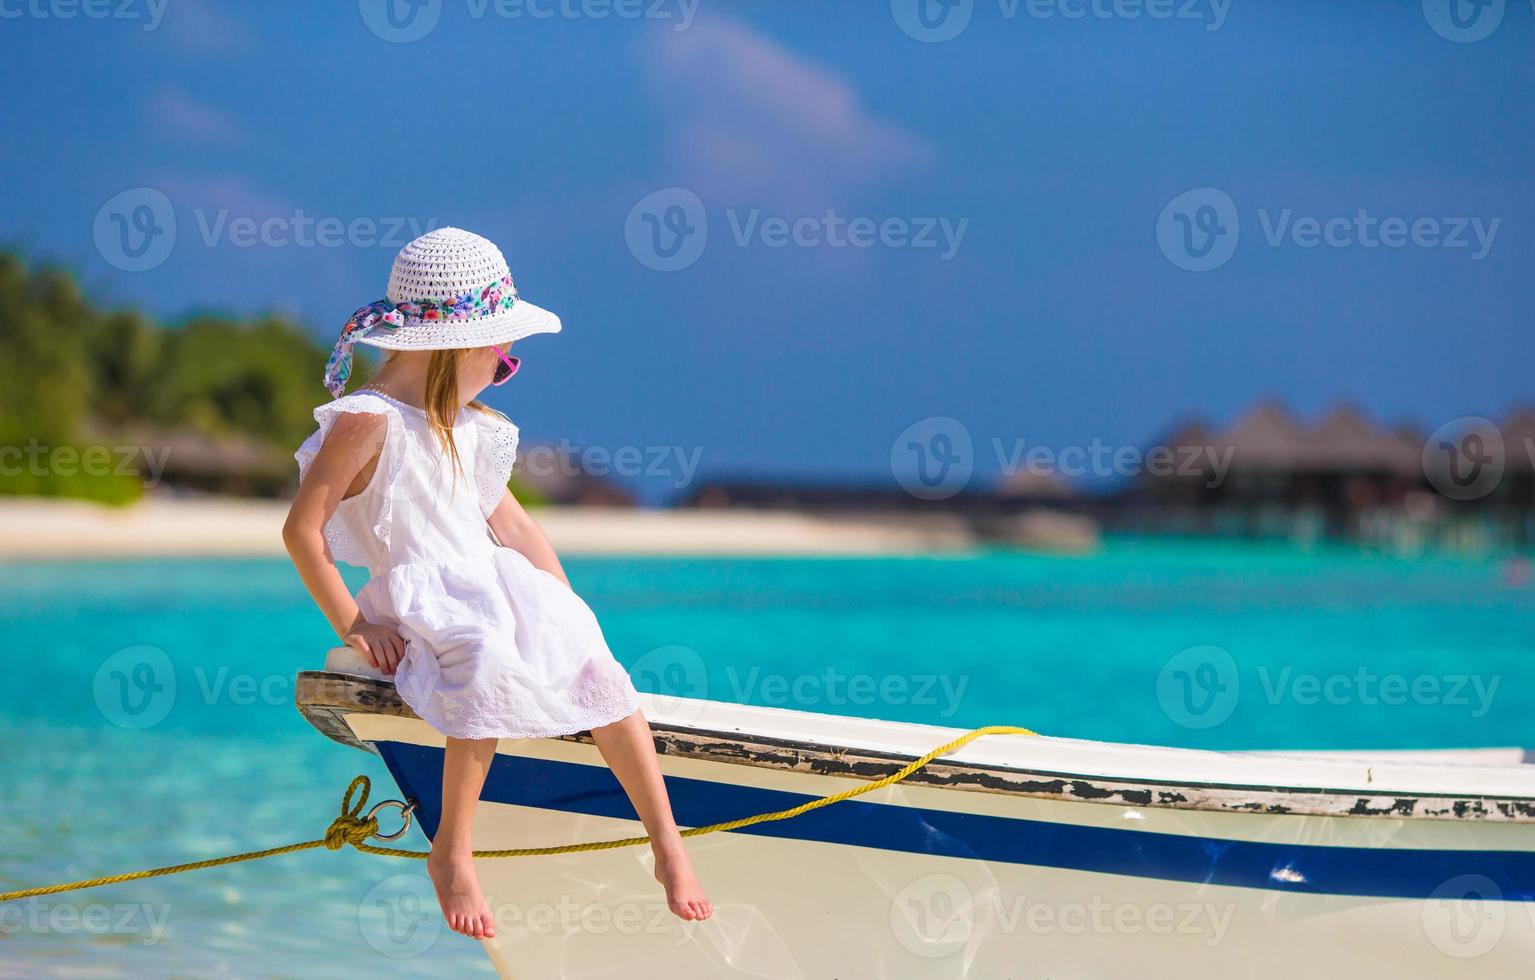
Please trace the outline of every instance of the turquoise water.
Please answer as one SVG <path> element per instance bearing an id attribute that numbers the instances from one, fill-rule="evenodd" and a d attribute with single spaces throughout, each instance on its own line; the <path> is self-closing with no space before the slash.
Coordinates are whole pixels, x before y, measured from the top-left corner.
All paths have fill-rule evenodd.
<path id="1" fill-rule="evenodd" d="M 955 726 L 1012 723 L 1058 735 L 1212 748 L 1384 748 L 1535 744 L 1535 590 L 1521 568 L 1503 561 L 1407 560 L 1340 551 L 1301 552 L 1272 547 L 1120 541 L 1092 559 L 1001 555 L 904 559 L 746 560 L 570 559 L 572 582 L 597 612 L 613 648 L 646 690 Z M 351 776 L 366 771 L 387 792 L 387 778 L 373 757 L 329 742 L 307 728 L 291 704 L 293 672 L 321 665 L 328 630 L 286 562 L 271 560 L 56 563 L 0 566 L 0 617 L 7 669 L 0 718 L 0 811 L 7 833 L 0 887 L 15 887 L 208 857 L 319 836 Z M 420 867 L 351 853 L 313 852 L 242 866 L 119 886 L 0 909 L 0 975 L 331 976 L 350 968 L 431 976 L 490 975 L 476 944 L 447 933 L 410 945 L 407 964 L 392 931 L 405 908 L 398 893 L 379 897 L 378 882 Z"/>

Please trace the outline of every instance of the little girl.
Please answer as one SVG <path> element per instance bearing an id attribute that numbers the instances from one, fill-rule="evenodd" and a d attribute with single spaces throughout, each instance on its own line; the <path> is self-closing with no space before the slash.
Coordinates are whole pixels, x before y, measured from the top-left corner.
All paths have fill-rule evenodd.
<path id="1" fill-rule="evenodd" d="M 592 610 L 574 593 L 543 531 L 506 489 L 519 437 L 515 424 L 473 399 L 488 385 L 504 384 L 521 363 L 507 353 L 513 341 L 532 334 L 560 332 L 559 317 L 518 297 L 502 254 L 491 241 L 461 230 L 445 227 L 410 242 L 394 261 L 387 298 L 359 309 L 347 323 L 326 368 L 325 382 L 335 400 L 314 410 L 319 428 L 296 453 L 302 481 L 284 528 L 284 542 L 307 588 L 343 642 L 395 680 L 400 697 L 446 738 L 440 824 L 426 865 L 451 928 L 476 939 L 495 936 L 493 918 L 481 892 L 471 855 L 472 816 L 500 738 L 540 738 L 590 731 L 649 833 L 657 875 L 673 913 L 686 920 L 708 919 L 713 910 L 695 876 L 673 817 L 651 736 L 628 675 L 612 656 Z M 343 396 L 355 342 L 384 349 L 385 362 L 371 383 Z M 372 578 L 353 600 L 333 560 L 367 566 Z"/>

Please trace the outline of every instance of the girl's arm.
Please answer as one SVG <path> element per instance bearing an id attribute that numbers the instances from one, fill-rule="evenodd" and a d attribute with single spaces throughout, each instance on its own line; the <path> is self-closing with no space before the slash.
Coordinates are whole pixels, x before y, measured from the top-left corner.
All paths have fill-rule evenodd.
<path id="1" fill-rule="evenodd" d="M 555 551 L 541 528 L 508 490 L 488 519 L 488 523 L 498 542 L 503 546 L 512 548 L 522 553 L 534 566 L 550 573 L 569 586 L 569 582 Z"/>
<path id="2" fill-rule="evenodd" d="M 378 414 L 340 413 L 307 471 L 292 504 L 283 529 L 283 541 L 306 587 L 343 643 L 359 651 L 375 667 L 391 675 L 404 654 L 404 641 L 392 629 L 366 622 L 335 565 L 325 541 L 323 529 L 341 500 L 365 489 L 377 466 L 387 428 L 387 420 Z"/>

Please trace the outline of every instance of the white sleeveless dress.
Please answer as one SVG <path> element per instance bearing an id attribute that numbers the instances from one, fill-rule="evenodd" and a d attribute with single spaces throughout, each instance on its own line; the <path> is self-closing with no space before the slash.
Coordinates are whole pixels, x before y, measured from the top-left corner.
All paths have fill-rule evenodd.
<path id="1" fill-rule="evenodd" d="M 319 429 L 295 453 L 302 479 L 340 413 L 357 412 L 385 416 L 388 432 L 375 474 L 365 491 L 342 501 L 324 531 L 334 559 L 369 568 L 372 577 L 356 598 L 366 620 L 395 629 L 406 641 L 406 653 L 394 676 L 399 695 L 420 717 L 447 736 L 462 738 L 526 738 L 565 735 L 615 722 L 638 710 L 636 693 L 626 671 L 617 663 L 589 606 L 556 576 L 536 567 L 518 551 L 497 545 L 485 521 L 502 498 L 516 454 L 518 429 L 502 416 L 465 408 L 453 431 L 463 471 L 457 472 L 429 429 L 425 411 L 375 392 L 358 391 L 315 409 Z"/>

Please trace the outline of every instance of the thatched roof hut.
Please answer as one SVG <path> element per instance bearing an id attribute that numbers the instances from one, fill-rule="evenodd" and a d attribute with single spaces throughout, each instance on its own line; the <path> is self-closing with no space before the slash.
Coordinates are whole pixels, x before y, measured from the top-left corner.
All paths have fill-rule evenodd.
<path id="1" fill-rule="evenodd" d="M 1353 405 L 1338 406 L 1313 425 L 1305 424 L 1277 402 L 1264 402 L 1249 410 L 1227 429 L 1217 430 L 1197 421 L 1183 424 L 1160 444 L 1187 458 L 1190 464 L 1171 475 L 1150 474 L 1151 479 L 1206 479 L 1213 471 L 1213 459 L 1228 459 L 1233 475 L 1291 476 L 1366 475 L 1421 476 L 1421 437 L 1405 429 L 1386 429 L 1375 424 Z"/>

